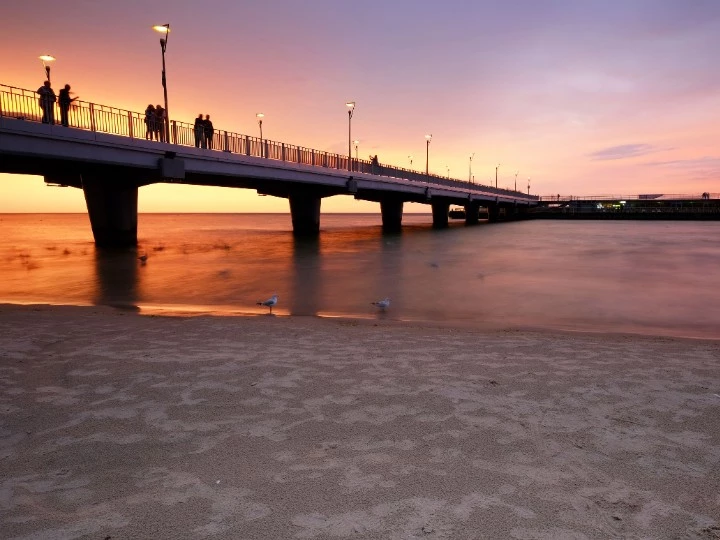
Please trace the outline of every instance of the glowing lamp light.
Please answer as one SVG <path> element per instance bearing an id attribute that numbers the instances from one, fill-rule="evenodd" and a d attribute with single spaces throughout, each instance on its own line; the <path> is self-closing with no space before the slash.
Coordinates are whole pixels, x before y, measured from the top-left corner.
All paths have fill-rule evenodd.
<path id="1" fill-rule="evenodd" d="M 55 57 L 54 57 L 50 55 L 42 55 L 38 58 L 44 62 L 50 62 L 55 60 Z"/>
<path id="2" fill-rule="evenodd" d="M 351 110 L 355 108 L 356 103 L 353 101 L 351 102 L 346 102 L 346 106 Z"/>
<path id="3" fill-rule="evenodd" d="M 158 32 L 166 34 L 170 32 L 169 24 L 164 24 L 166 25 L 155 25 L 151 28 Z"/>

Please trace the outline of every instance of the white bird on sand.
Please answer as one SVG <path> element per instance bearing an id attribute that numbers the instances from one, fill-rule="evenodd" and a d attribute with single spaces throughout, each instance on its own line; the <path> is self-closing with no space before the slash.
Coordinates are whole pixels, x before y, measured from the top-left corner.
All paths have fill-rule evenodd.
<path id="1" fill-rule="evenodd" d="M 270 298 L 264 301 L 258 301 L 256 305 L 260 305 L 265 306 L 270 308 L 270 313 L 272 313 L 272 308 L 277 304 L 278 300 L 278 296 L 277 294 L 273 294 Z"/>
<path id="2" fill-rule="evenodd" d="M 385 298 L 382 300 L 370 303 L 375 306 L 376 306 L 382 310 L 383 310 L 387 309 L 390 305 L 390 300 L 389 298 Z"/>

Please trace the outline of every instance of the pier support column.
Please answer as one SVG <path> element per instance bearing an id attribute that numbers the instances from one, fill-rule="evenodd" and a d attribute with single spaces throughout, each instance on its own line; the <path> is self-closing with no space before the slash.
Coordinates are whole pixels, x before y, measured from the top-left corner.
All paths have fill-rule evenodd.
<path id="1" fill-rule="evenodd" d="M 380 201 L 382 218 L 382 226 L 384 232 L 400 232 L 402 225 L 403 203 L 401 199 L 388 198 Z"/>
<path id="2" fill-rule="evenodd" d="M 465 205 L 465 225 L 474 225 L 479 223 L 479 214 L 480 202 L 472 202 Z"/>
<path id="3" fill-rule="evenodd" d="M 112 179 L 107 180 L 83 177 L 82 185 L 96 246 L 102 248 L 114 248 L 133 247 L 137 245 L 137 216 L 138 186 L 130 182 L 122 182 Z"/>
<path id="4" fill-rule="evenodd" d="M 433 228 L 439 229 L 448 228 L 448 221 L 449 203 L 441 201 L 435 201 L 431 203 L 432 208 L 433 222 Z"/>
<path id="5" fill-rule="evenodd" d="M 495 222 L 499 221 L 499 203 L 488 203 L 487 206 L 488 214 L 488 218 L 489 222 Z"/>
<path id="6" fill-rule="evenodd" d="M 298 194 L 289 196 L 290 209 L 291 213 L 293 229 L 293 234 L 296 236 L 310 237 L 319 235 L 320 225 L 321 196 L 310 194 Z"/>

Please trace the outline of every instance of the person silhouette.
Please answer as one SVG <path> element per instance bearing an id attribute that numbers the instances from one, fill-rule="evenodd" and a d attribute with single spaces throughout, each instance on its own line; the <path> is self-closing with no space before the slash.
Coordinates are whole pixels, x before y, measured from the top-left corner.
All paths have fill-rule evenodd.
<path id="1" fill-rule="evenodd" d="M 46 80 L 42 86 L 36 91 L 39 95 L 39 105 L 43 113 L 42 118 L 42 123 L 54 124 L 54 105 L 57 99 L 56 95 L 52 88 L 49 80 Z"/>
<path id="2" fill-rule="evenodd" d="M 200 113 L 194 122 L 194 133 L 195 147 L 198 148 L 202 146 L 204 149 L 205 145 L 205 140 L 204 132 L 205 126 L 202 113 L 201 115 Z"/>
<path id="3" fill-rule="evenodd" d="M 155 108 L 155 132 L 159 141 L 165 142 L 165 110 L 162 106 L 158 104 Z"/>
<path id="4" fill-rule="evenodd" d="M 155 126 L 156 122 L 155 117 L 155 107 L 150 103 L 145 110 L 145 119 L 144 121 L 146 125 L 146 139 L 150 140 L 154 139 L 155 131 Z"/>
<path id="5" fill-rule="evenodd" d="M 206 115 L 204 122 L 204 132 L 206 147 L 212 150 L 213 146 L 214 127 L 209 115 Z"/>
<path id="6" fill-rule="evenodd" d="M 69 111 L 71 103 L 79 98 L 78 97 L 70 98 L 70 92 L 71 86 L 67 84 L 59 91 L 58 102 L 60 107 L 61 125 L 69 128 Z"/>

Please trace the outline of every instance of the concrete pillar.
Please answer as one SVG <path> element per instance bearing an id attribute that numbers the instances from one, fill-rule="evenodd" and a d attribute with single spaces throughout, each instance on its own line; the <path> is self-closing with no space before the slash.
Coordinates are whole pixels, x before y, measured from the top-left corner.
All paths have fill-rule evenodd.
<path id="1" fill-rule="evenodd" d="M 479 223 L 479 214 L 480 202 L 471 202 L 465 205 L 465 225 L 474 225 Z"/>
<path id="2" fill-rule="evenodd" d="M 489 222 L 497 222 L 499 219 L 499 204 L 490 202 L 487 204 L 488 214 L 488 218 Z"/>
<path id="3" fill-rule="evenodd" d="M 431 204 L 432 208 L 433 222 L 433 228 L 440 229 L 448 227 L 448 221 L 449 203 L 441 201 L 433 201 Z"/>
<path id="4" fill-rule="evenodd" d="M 380 201 L 382 218 L 383 231 L 388 232 L 400 232 L 402 225 L 403 201 L 398 199 L 388 198 Z"/>
<path id="5" fill-rule="evenodd" d="M 137 245 L 137 214 L 138 186 L 130 182 L 122 182 L 112 179 L 107 180 L 83 177 L 82 185 L 95 242 L 97 247 L 106 248 L 113 248 L 132 247 Z"/>
<path id="6" fill-rule="evenodd" d="M 296 194 L 289 197 L 290 206 L 293 228 L 293 234 L 297 236 L 315 236 L 319 235 L 320 221 L 321 196 L 310 194 Z"/>

